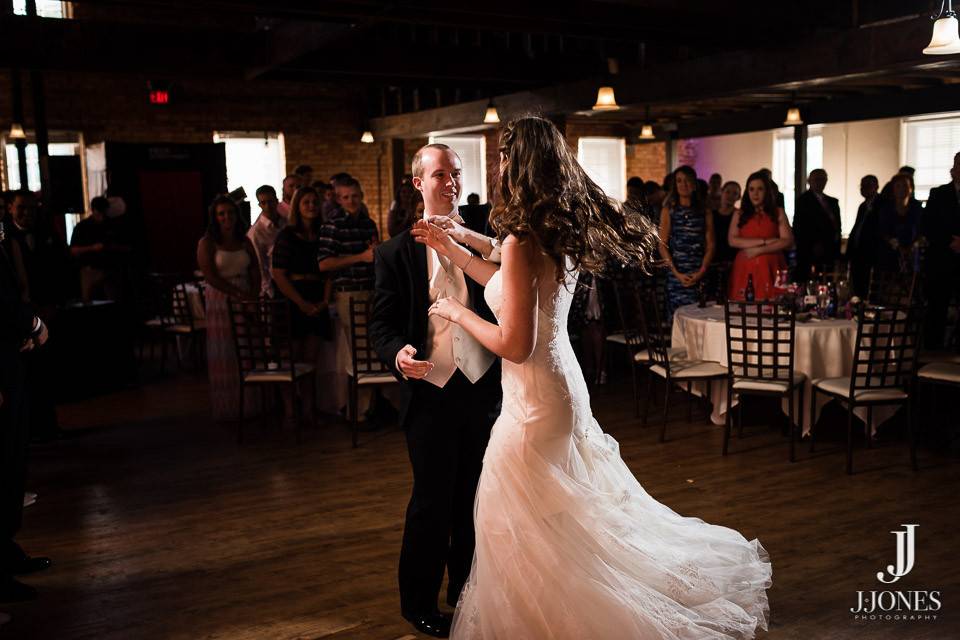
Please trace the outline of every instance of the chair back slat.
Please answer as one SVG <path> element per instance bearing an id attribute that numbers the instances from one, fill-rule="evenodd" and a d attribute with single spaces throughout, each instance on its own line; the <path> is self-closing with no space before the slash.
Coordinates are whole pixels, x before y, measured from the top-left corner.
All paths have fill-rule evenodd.
<path id="1" fill-rule="evenodd" d="M 875 267 L 871 269 L 868 296 L 869 303 L 876 305 L 910 305 L 917 302 L 920 294 L 916 271 L 902 272 L 893 272 L 881 270 Z"/>
<path id="2" fill-rule="evenodd" d="M 851 374 L 851 398 L 859 390 L 895 389 L 908 391 L 916 368 L 919 345 L 921 309 L 918 305 L 902 305 L 872 306 L 866 305 L 858 312 L 858 324 L 853 367 Z"/>
<path id="3" fill-rule="evenodd" d="M 668 309 L 666 299 L 666 278 L 659 273 L 651 277 L 638 281 L 637 293 L 640 302 L 639 307 L 641 325 L 644 343 L 647 349 L 651 365 L 660 365 L 669 375 L 670 367 L 669 353 L 672 337 L 672 328 L 668 320 Z"/>
<path id="4" fill-rule="evenodd" d="M 724 307 L 726 328 L 726 344 L 729 377 L 739 379 L 792 383 L 794 366 L 795 340 L 795 310 L 791 304 L 772 302 L 755 303 L 751 302 L 727 301 Z"/>
<path id="5" fill-rule="evenodd" d="M 360 376 L 389 374 L 390 370 L 382 363 L 374 348 L 372 339 L 369 334 L 369 323 L 371 315 L 371 297 L 350 297 L 349 307 L 350 319 L 350 340 L 353 369 L 354 375 L 359 378 Z"/>
<path id="6" fill-rule="evenodd" d="M 228 301 L 230 320 L 241 378 L 254 371 L 267 371 L 288 372 L 293 380 L 295 365 L 295 357 L 291 332 L 289 301 L 285 299 L 245 301 L 230 297 Z"/>

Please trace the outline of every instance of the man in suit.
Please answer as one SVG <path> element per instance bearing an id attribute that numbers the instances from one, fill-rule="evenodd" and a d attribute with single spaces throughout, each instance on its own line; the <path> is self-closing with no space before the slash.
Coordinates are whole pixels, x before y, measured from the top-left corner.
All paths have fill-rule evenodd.
<path id="1" fill-rule="evenodd" d="M 878 241 L 877 214 L 879 183 L 878 178 L 874 175 L 866 175 L 860 181 L 860 192 L 864 200 L 859 206 L 855 223 L 849 237 L 846 249 L 846 255 L 851 268 L 852 287 L 855 294 L 864 299 L 868 293 L 870 270 L 876 261 L 876 246 Z"/>
<path id="2" fill-rule="evenodd" d="M 28 600 L 36 597 L 36 591 L 31 587 L 16 580 L 13 576 L 36 572 L 51 565 L 49 558 L 28 557 L 13 539 L 21 526 L 25 487 L 27 446 L 29 435 L 27 420 L 27 399 L 21 353 L 46 343 L 48 333 L 45 325 L 24 300 L 17 270 L 19 247 L 0 230 L 0 602 Z"/>
<path id="3" fill-rule="evenodd" d="M 814 169 L 808 176 L 809 189 L 798 198 L 793 222 L 797 259 L 797 278 L 803 281 L 814 267 L 820 272 L 832 270 L 840 257 L 841 235 L 841 220 L 838 200 L 823 193 L 829 177 L 824 169 Z"/>
<path id="4" fill-rule="evenodd" d="M 449 632 L 451 616 L 438 610 L 437 600 L 446 567 L 448 577 L 447 604 L 453 608 L 469 575 L 474 551 L 473 502 L 491 426 L 500 413 L 500 369 L 495 357 L 458 326 L 436 316 L 428 317 L 428 307 L 439 298 L 454 297 L 490 321 L 495 321 L 483 298 L 483 288 L 469 279 L 451 261 L 414 240 L 409 229 L 375 248 L 375 292 L 369 333 L 380 358 L 402 382 L 404 396 L 401 408 L 401 424 L 405 430 L 414 481 L 413 491 L 407 510 L 399 567 L 399 580 L 402 615 L 421 632 L 444 638 Z M 448 146 L 431 143 L 418 151 L 412 162 L 413 184 L 424 196 L 424 219 L 446 216 L 460 222 L 457 207 L 462 187 L 460 158 Z M 483 231 L 473 219 L 474 231 Z"/>
<path id="5" fill-rule="evenodd" d="M 927 283 L 926 292 L 929 304 L 924 337 L 927 348 L 938 348 L 943 346 L 944 335 L 948 309 L 951 297 L 957 295 L 960 272 L 960 153 L 956 153 L 951 172 L 952 181 L 931 190 L 920 223 L 921 235 L 925 236 L 928 246 L 926 250 L 924 267 Z"/>

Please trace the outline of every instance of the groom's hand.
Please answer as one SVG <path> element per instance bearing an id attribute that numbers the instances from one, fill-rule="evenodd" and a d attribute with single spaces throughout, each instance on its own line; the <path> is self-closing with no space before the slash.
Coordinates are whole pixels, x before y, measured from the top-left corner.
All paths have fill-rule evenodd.
<path id="1" fill-rule="evenodd" d="M 434 364 L 427 361 L 414 360 L 417 350 L 411 345 L 407 345 L 397 353 L 396 364 L 397 368 L 405 377 L 413 379 L 422 379 L 434 368 Z"/>

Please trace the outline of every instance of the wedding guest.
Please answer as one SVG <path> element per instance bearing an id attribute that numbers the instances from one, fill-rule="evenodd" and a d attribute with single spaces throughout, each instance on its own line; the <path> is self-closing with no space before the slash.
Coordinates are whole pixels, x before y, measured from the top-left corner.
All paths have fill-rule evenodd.
<path id="1" fill-rule="evenodd" d="M 458 206 L 460 215 L 465 221 L 467 226 L 486 229 L 488 226 L 491 210 L 491 203 L 481 204 L 479 194 L 472 193 L 467 196 L 467 204 Z"/>
<path id="2" fill-rule="evenodd" d="M 329 292 L 325 276 L 320 271 L 317 259 L 320 243 L 320 233 L 321 227 L 319 194 L 311 187 L 305 187 L 297 191 L 291 207 L 291 216 L 286 227 L 278 234 L 273 251 L 271 274 L 278 292 L 290 301 L 292 329 L 298 352 L 303 361 L 313 361 L 319 347 L 319 339 L 330 337 L 330 326 L 328 310 Z"/>
<path id="3" fill-rule="evenodd" d="M 207 285 L 205 290 L 207 354 L 212 414 L 215 420 L 230 420 L 239 417 L 240 381 L 234 340 L 231 327 L 228 297 L 235 297 L 242 300 L 255 300 L 260 290 L 260 272 L 255 248 L 245 234 L 236 203 L 224 194 L 216 197 L 210 205 L 207 231 L 198 243 L 197 260 Z M 252 412 L 256 407 L 252 394 L 247 394 L 247 406 Z"/>
<path id="4" fill-rule="evenodd" d="M 644 207 L 646 203 L 644 183 L 641 177 L 633 176 L 627 180 L 626 189 L 626 197 L 624 204 L 636 211 L 641 211 Z"/>
<path id="5" fill-rule="evenodd" d="M 647 181 L 644 185 L 644 193 L 649 209 L 653 214 L 650 222 L 659 223 L 659 213 L 662 207 L 666 195 L 662 186 L 654 181 Z"/>
<path id="6" fill-rule="evenodd" d="M 260 213 L 255 222 L 246 233 L 255 250 L 261 276 L 261 285 L 260 292 L 263 297 L 272 298 L 275 294 L 274 284 L 271 275 L 272 255 L 277 237 L 288 222 L 278 213 L 278 202 L 275 189 L 269 185 L 263 185 L 256 190 L 256 198 L 260 208 Z"/>
<path id="7" fill-rule="evenodd" d="M 752 277 L 756 300 L 773 299 L 773 288 L 778 270 L 785 270 L 788 266 L 783 252 L 793 247 L 794 237 L 784 210 L 776 205 L 776 192 L 767 175 L 762 172 L 756 172 L 747 179 L 747 194 L 741 204 L 741 208 L 733 213 L 729 229 L 729 245 L 738 251 L 730 274 L 729 299 L 743 300 L 748 281 Z"/>
<path id="8" fill-rule="evenodd" d="M 74 229 L 71 239 L 70 252 L 79 266 L 81 300 L 85 303 L 90 303 L 94 298 L 112 300 L 120 300 L 126 265 L 133 247 L 122 237 L 122 229 L 112 220 L 107 217 L 110 206 L 109 199 L 101 196 L 92 199 L 90 204 L 91 214 L 79 222 Z"/>
<path id="9" fill-rule="evenodd" d="M 838 200 L 825 194 L 824 190 L 828 180 L 827 172 L 822 169 L 813 169 L 808 176 L 808 189 L 798 198 L 793 223 L 796 241 L 797 267 L 796 277 L 805 280 L 814 268 L 819 272 L 831 271 L 840 257 L 841 237 L 841 218 Z"/>
<path id="10" fill-rule="evenodd" d="M 313 170 L 310 165 L 300 164 L 294 170 L 294 174 L 300 177 L 300 186 L 311 186 L 313 182 Z"/>
<path id="11" fill-rule="evenodd" d="M 285 219 L 289 218 L 290 208 L 292 199 L 296 191 L 301 185 L 301 180 L 299 176 L 295 174 L 290 174 L 285 177 L 282 184 L 281 196 L 281 200 L 278 204 L 278 214 Z"/>
<path id="12" fill-rule="evenodd" d="M 918 265 L 915 260 L 915 242 L 919 235 L 919 224 L 923 211 L 921 204 L 913 198 L 912 184 L 908 175 L 899 173 L 891 179 L 891 197 L 880 202 L 877 212 L 877 233 L 879 240 L 876 265 L 879 269 L 889 272 L 898 272 L 913 271 Z"/>
<path id="13" fill-rule="evenodd" d="M 729 181 L 723 185 L 720 191 L 719 207 L 712 210 L 713 217 L 715 249 L 713 263 L 731 263 L 738 252 L 729 245 L 729 231 L 732 218 L 742 195 L 740 185 L 734 181 Z"/>
<path id="14" fill-rule="evenodd" d="M 668 306 L 671 316 L 678 307 L 696 302 L 698 298 L 698 284 L 706 274 L 714 253 L 713 214 L 706 210 L 698 187 L 696 172 L 691 166 L 683 165 L 674 172 L 673 187 L 666 199 L 661 211 L 659 235 L 660 239 L 659 252 L 669 270 L 667 284 Z"/>
<path id="15" fill-rule="evenodd" d="M 11 194 L 8 205 L 9 218 L 13 224 L 6 229 L 19 244 L 27 283 L 29 299 L 45 322 L 49 322 L 58 307 L 71 293 L 70 281 L 69 254 L 64 240 L 54 229 L 47 215 L 41 211 L 35 194 L 22 189 Z"/>
<path id="16" fill-rule="evenodd" d="M 387 220 L 388 232 L 391 238 L 412 227 L 417 200 L 423 200 L 419 193 L 412 185 L 412 180 L 405 176 L 401 181 L 394 200 L 391 204 L 388 213 Z"/>
<path id="17" fill-rule="evenodd" d="M 865 175 L 860 182 L 860 193 L 864 200 L 859 206 L 855 222 L 848 239 L 845 255 L 849 263 L 852 291 L 864 300 L 868 294 L 870 270 L 876 263 L 878 248 L 878 223 L 877 212 L 879 201 L 879 181 L 875 175 Z"/>
<path id="18" fill-rule="evenodd" d="M 710 177 L 708 184 L 707 206 L 711 211 L 715 211 L 720 208 L 721 200 L 721 194 L 723 183 L 721 174 L 717 173 L 713 173 Z"/>
<path id="19" fill-rule="evenodd" d="M 37 593 L 34 588 L 14 578 L 46 569 L 52 564 L 49 558 L 28 556 L 14 539 L 21 528 L 27 470 L 27 452 L 29 433 L 27 386 L 23 368 L 23 351 L 41 348 L 48 339 L 47 327 L 24 299 L 21 287 L 21 276 L 10 250 L 19 251 L 19 247 L 3 233 L 0 237 L 0 603 L 36 599 Z"/>
<path id="20" fill-rule="evenodd" d="M 373 266 L 373 245 L 379 241 L 377 227 L 362 205 L 362 190 L 359 181 L 352 179 L 340 181 L 336 188 L 338 207 L 320 229 L 318 258 L 320 271 L 334 273 L 334 289 L 339 292 L 372 291 L 374 279 Z M 350 296 L 338 296 L 338 309 L 343 305 L 339 300 Z M 344 308 L 344 314 L 349 310 Z"/>
<path id="21" fill-rule="evenodd" d="M 572 338 L 578 338 L 581 365 L 586 381 L 592 384 L 606 384 L 607 377 L 606 364 L 606 336 L 616 315 L 615 303 L 607 280 L 596 276 L 584 270 L 579 274 L 568 320 L 568 331 Z"/>
<path id="22" fill-rule="evenodd" d="M 773 179 L 772 171 L 768 168 L 763 168 L 759 171 L 766 174 L 776 194 L 776 203 L 779 208 L 785 209 L 785 204 L 784 196 L 777 183 Z"/>
<path id="23" fill-rule="evenodd" d="M 928 243 L 924 267 L 926 279 L 929 285 L 926 289 L 929 306 L 924 334 L 925 345 L 932 349 L 943 345 L 949 302 L 960 290 L 960 151 L 955 155 L 950 173 L 952 180 L 931 190 L 921 220 L 922 234 Z"/>

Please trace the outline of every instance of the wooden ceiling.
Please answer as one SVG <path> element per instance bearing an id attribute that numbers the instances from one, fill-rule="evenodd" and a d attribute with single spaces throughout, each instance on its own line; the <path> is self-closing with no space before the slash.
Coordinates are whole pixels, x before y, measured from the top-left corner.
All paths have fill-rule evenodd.
<path id="1" fill-rule="evenodd" d="M 0 15 L 0 58 L 23 68 L 151 73 L 172 79 L 187 75 L 215 75 L 253 84 L 264 78 L 328 84 L 358 92 L 380 135 L 409 137 L 433 130 L 467 128 L 479 122 L 487 100 L 494 97 L 503 117 L 528 111 L 615 124 L 630 132 L 649 121 L 657 124 L 659 135 L 731 131 L 779 121 L 787 105 L 798 104 L 814 118 L 847 118 L 851 109 L 878 116 L 920 103 L 927 107 L 960 102 L 958 56 L 938 59 L 923 56 L 937 2 L 892 0 L 783 0 L 778 2 L 743 0 L 574 0 L 559 2 L 395 0 L 391 1 L 239 0 L 77 0 L 71 21 Z M 613 84 L 622 110 L 597 115 L 589 111 L 599 84 Z"/>

